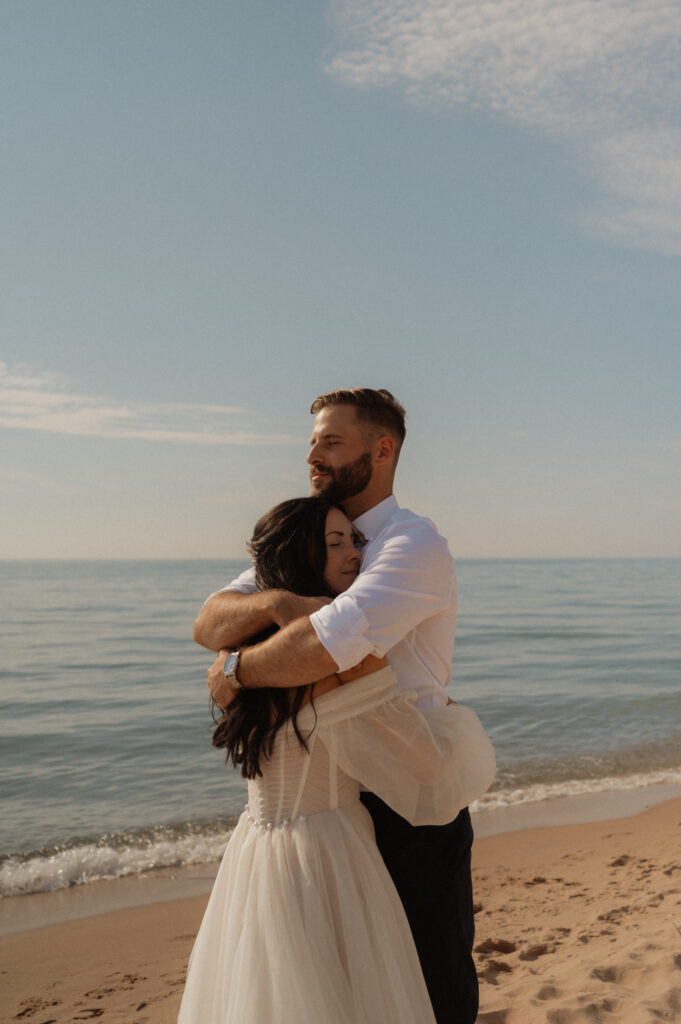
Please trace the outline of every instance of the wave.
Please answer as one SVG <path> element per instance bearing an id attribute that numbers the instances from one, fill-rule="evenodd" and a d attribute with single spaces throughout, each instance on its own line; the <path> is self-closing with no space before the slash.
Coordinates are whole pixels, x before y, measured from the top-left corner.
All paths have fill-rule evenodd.
<path id="1" fill-rule="evenodd" d="M 229 826 L 213 823 L 187 823 L 174 829 L 169 827 L 100 837 L 93 841 L 74 840 L 72 844 L 43 851 L 6 857 L 0 865 L 0 898 L 23 894 L 52 891 L 99 880 L 107 880 L 145 873 L 156 869 L 206 863 L 220 859 L 233 829 L 234 821 Z"/>
<path id="2" fill-rule="evenodd" d="M 674 768 L 647 772 L 633 773 L 627 775 L 572 779 L 548 783 L 537 782 L 521 788 L 492 790 L 472 804 L 470 809 L 472 813 L 566 797 L 637 789 L 660 784 L 681 784 L 681 766 Z"/>
<path id="3" fill-rule="evenodd" d="M 237 818 L 190 822 L 144 830 L 122 832 L 89 839 L 74 839 L 71 843 L 34 852 L 6 856 L 0 864 L 0 898 L 31 893 L 47 892 L 91 882 L 142 874 L 157 869 L 215 862 L 221 858 Z M 491 791 L 470 806 L 473 813 L 538 802 L 557 798 L 636 789 L 659 784 L 681 784 L 681 766 L 673 768 L 615 776 L 572 779 L 543 783 L 537 782 L 521 787 Z"/>

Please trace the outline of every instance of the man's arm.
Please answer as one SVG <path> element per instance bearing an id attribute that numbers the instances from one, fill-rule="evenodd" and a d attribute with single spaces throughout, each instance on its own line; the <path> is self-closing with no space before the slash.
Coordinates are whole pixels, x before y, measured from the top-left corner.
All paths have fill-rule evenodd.
<path id="1" fill-rule="evenodd" d="M 194 624 L 193 638 L 196 643 L 214 652 L 223 647 L 236 647 L 249 637 L 274 624 L 271 592 L 266 591 L 249 594 L 236 591 L 224 591 L 215 594 L 205 602 Z"/>
<path id="2" fill-rule="evenodd" d="M 324 598 L 302 597 L 285 590 L 272 590 L 252 593 L 245 593 L 237 591 L 224 591 L 214 594 L 203 606 L 194 624 L 193 637 L 196 643 L 213 651 L 237 646 L 269 626 L 276 625 L 281 628 L 302 616 L 309 616 L 329 601 Z"/>
<path id="3" fill-rule="evenodd" d="M 422 526 L 405 533 L 399 532 L 385 544 L 348 589 L 317 614 L 295 622 L 260 644 L 241 652 L 237 678 L 246 687 L 287 687 L 305 685 L 332 673 L 349 669 L 370 654 L 381 657 L 422 620 L 440 611 L 452 601 L 455 588 L 452 559 L 444 540 L 432 530 Z M 227 706 L 237 691 L 224 679 L 223 667 L 226 655 L 222 652 L 208 672 L 208 684 L 218 704 Z"/>
<path id="4" fill-rule="evenodd" d="M 260 644 L 241 649 L 238 670 L 238 682 L 247 688 L 267 686 L 276 687 L 295 687 L 309 684 L 336 672 L 338 667 L 317 636 L 308 616 L 297 619 Z M 208 672 L 208 686 L 219 707 L 227 707 L 237 692 L 224 675 L 224 664 L 227 652 L 221 650 Z"/>

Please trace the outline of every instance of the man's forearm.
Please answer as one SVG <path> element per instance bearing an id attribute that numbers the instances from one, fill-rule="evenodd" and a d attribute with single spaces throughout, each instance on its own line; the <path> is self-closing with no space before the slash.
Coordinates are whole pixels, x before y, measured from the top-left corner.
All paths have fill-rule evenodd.
<path id="1" fill-rule="evenodd" d="M 246 648 L 241 651 L 238 673 L 239 682 L 247 688 L 257 688 L 265 686 L 284 687 L 295 687 L 309 684 L 336 672 L 339 667 L 321 643 L 308 617 L 298 619 L 263 642 L 253 647 Z"/>
<path id="2" fill-rule="evenodd" d="M 195 642 L 208 649 L 216 652 L 222 648 L 232 648 L 276 622 L 273 613 L 273 591 L 264 591 L 251 594 L 228 591 L 213 595 L 202 608 L 194 624 L 193 638 Z"/>

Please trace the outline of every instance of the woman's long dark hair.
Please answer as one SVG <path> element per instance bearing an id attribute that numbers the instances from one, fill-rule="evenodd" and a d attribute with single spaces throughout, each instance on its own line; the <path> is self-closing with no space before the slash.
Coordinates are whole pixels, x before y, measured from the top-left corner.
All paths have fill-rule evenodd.
<path id="1" fill-rule="evenodd" d="M 326 561 L 325 524 L 330 504 L 317 496 L 287 500 L 274 507 L 257 522 L 249 547 L 255 566 L 256 584 L 259 590 L 284 589 L 303 596 L 334 596 L 323 579 Z M 284 688 L 241 689 L 220 719 L 213 735 L 213 746 L 225 748 L 227 757 L 236 767 L 240 765 L 242 776 L 250 779 L 262 774 L 260 762 L 271 755 L 277 731 L 290 719 L 299 742 L 307 748 L 306 739 L 298 728 L 297 717 L 305 698 L 311 694 L 311 686 L 303 686 L 291 690 Z M 273 626 L 250 638 L 248 644 L 258 643 L 277 630 Z"/>

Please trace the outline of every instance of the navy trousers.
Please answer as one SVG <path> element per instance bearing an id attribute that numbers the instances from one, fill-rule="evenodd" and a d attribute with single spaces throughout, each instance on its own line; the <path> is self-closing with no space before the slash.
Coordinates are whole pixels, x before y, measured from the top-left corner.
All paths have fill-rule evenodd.
<path id="1" fill-rule="evenodd" d="M 438 1024 L 474 1024 L 478 1011 L 478 980 L 473 958 L 474 922 L 471 873 L 471 853 L 473 831 L 468 808 L 463 809 L 454 821 L 447 825 L 414 827 L 373 794 L 364 792 L 361 797 L 374 822 L 377 844 L 403 904 L 411 929 L 435 1015 Z"/>

